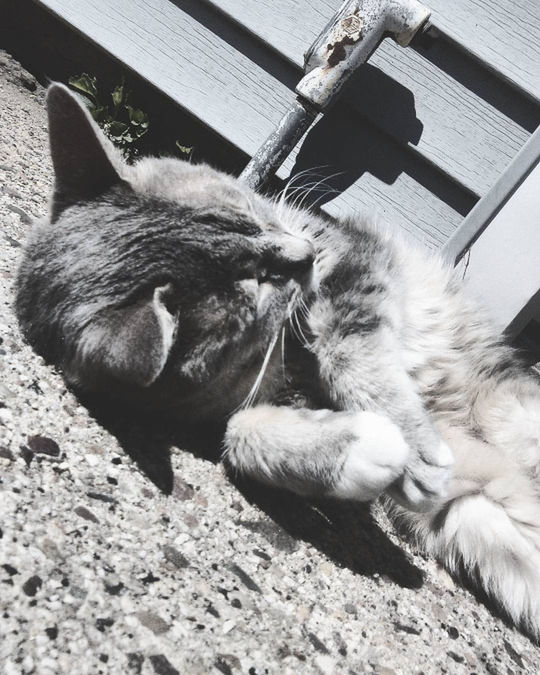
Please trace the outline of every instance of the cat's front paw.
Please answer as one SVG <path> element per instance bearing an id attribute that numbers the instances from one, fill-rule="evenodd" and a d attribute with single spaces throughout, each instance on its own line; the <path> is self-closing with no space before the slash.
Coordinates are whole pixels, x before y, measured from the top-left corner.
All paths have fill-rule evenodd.
<path id="1" fill-rule="evenodd" d="M 404 472 L 391 487 L 388 492 L 396 501 L 407 509 L 419 512 L 428 512 L 443 501 L 447 493 L 450 480 L 452 476 L 452 469 L 454 461 L 452 452 L 445 442 L 439 439 L 434 451 L 414 454 L 405 468 Z"/>
<path id="2" fill-rule="evenodd" d="M 341 469 L 331 495 L 339 498 L 366 501 L 374 499 L 389 487 L 403 472 L 410 457 L 410 449 L 399 428 L 384 416 L 370 412 L 352 413 L 346 427 L 351 436 L 341 454 L 342 460 Z"/>

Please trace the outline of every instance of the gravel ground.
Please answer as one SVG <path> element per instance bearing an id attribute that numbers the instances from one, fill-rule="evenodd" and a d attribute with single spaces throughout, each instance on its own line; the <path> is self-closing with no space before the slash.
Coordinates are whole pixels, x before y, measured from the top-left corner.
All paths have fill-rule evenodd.
<path id="1" fill-rule="evenodd" d="M 175 673 L 380 673 L 539 673 L 540 651 L 528 639 L 496 618 L 433 562 L 425 559 L 401 542 L 379 508 L 310 502 L 248 484 L 234 485 L 211 455 L 212 443 L 191 443 L 198 451 L 186 451 L 172 445 L 164 430 L 139 429 L 135 420 L 96 418 L 65 387 L 62 379 L 22 342 L 11 307 L 13 278 L 31 217 L 43 215 L 51 183 L 42 88 L 7 55 L 0 51 L 0 607 L 0 670 L 3 674 L 104 673 L 171 675 Z"/>

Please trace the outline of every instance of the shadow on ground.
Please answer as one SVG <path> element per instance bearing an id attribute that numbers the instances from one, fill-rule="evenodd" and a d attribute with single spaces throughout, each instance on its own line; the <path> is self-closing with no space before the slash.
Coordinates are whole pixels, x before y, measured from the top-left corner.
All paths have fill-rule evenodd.
<path id="1" fill-rule="evenodd" d="M 424 574 L 409 559 L 406 553 L 394 545 L 375 521 L 367 504 L 329 500 L 313 502 L 282 490 L 274 489 L 248 479 L 229 473 L 229 479 L 250 503 L 255 505 L 268 516 L 257 522 L 237 520 L 238 525 L 261 534 L 278 549 L 293 552 L 297 546 L 297 540 L 307 541 L 334 561 L 338 566 L 347 568 L 359 575 L 385 577 L 405 588 L 421 588 Z M 115 436 L 124 450 L 162 493 L 174 496 L 175 478 L 171 460 L 171 448 L 181 448 L 195 456 L 217 463 L 220 459 L 224 426 L 205 427 L 203 431 L 199 428 L 175 424 L 162 415 L 151 416 L 123 408 L 104 406 L 87 398 L 83 402 L 97 422 Z"/>

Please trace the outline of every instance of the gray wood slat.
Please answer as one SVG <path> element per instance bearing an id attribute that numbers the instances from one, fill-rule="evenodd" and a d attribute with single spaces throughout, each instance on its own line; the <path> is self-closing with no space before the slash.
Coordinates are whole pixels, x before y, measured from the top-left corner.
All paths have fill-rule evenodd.
<path id="1" fill-rule="evenodd" d="M 439 41 L 423 54 L 398 47 L 392 40 L 385 40 L 359 74 L 358 81 L 350 89 L 350 98 L 359 111 L 387 133 L 410 147 L 477 196 L 485 194 L 528 138 L 532 130 L 540 121 L 540 110 L 503 86 L 496 78 L 487 76 L 483 69 L 466 59 L 450 46 Z M 339 5 L 342 0 L 205 0 L 277 51 L 299 68 L 303 68 L 303 54 Z M 403 114 L 410 119 L 403 121 Z"/>
<path id="2" fill-rule="evenodd" d="M 540 0 L 451 0 L 426 0 L 426 4 L 432 9 L 432 22 L 458 43 L 509 81 L 522 89 L 540 102 Z"/>
<path id="3" fill-rule="evenodd" d="M 424 0 L 424 4 L 432 10 L 431 23 L 462 47 L 510 82 L 537 100 L 540 98 L 540 3 L 536 0 Z M 298 52 L 295 44 L 307 29 L 314 37 L 341 4 L 342 0 L 215 0 L 215 4 L 242 22 L 244 13 L 246 21 L 255 26 L 257 31 L 268 36 L 273 33 L 268 42 L 279 41 L 282 45 L 282 51 L 292 62 L 297 62 Z M 260 9 L 259 20 L 253 24 L 251 18 Z M 271 9 L 272 17 L 265 9 Z M 318 26 L 313 33 L 312 25 Z"/>
<path id="4" fill-rule="evenodd" d="M 279 120 L 294 97 L 292 89 L 283 82 L 288 79 L 285 71 L 279 80 L 271 74 L 266 54 L 241 44 L 242 52 L 234 46 L 235 37 L 222 26 L 213 26 L 214 30 L 194 20 L 192 16 L 167 0 L 116 0 L 113 4 L 106 0 L 40 0 L 43 4 L 177 102 L 204 123 L 248 154 L 252 155 Z M 365 204 L 373 206 L 383 202 L 387 214 L 399 227 L 415 231 L 416 238 L 433 247 L 441 245 L 462 220 L 462 216 L 472 205 L 460 194 L 447 200 L 429 185 L 429 178 L 424 175 L 415 176 L 419 169 L 410 162 L 399 160 L 394 175 L 387 177 L 384 168 L 368 166 L 346 193 L 336 198 L 327 208 L 355 210 Z M 392 143 L 382 136 L 379 145 L 380 154 L 391 166 L 396 152 Z M 370 136 L 370 129 L 364 129 L 364 133 Z M 284 167 L 280 175 L 287 175 Z"/>

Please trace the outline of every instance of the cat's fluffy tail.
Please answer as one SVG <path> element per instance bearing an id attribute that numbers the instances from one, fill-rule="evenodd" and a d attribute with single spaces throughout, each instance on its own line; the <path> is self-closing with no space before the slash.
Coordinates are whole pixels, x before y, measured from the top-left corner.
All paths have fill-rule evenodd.
<path id="1" fill-rule="evenodd" d="M 470 484 L 435 512 L 428 514 L 411 514 L 400 509 L 400 520 L 404 520 L 413 531 L 422 548 L 434 555 L 453 573 L 466 575 L 477 585 L 481 586 L 500 606 L 513 621 L 537 640 L 540 640 L 540 498 L 532 482 L 526 475 L 513 474 L 493 478 L 475 491 Z M 459 491 L 459 480 L 455 484 Z"/>

